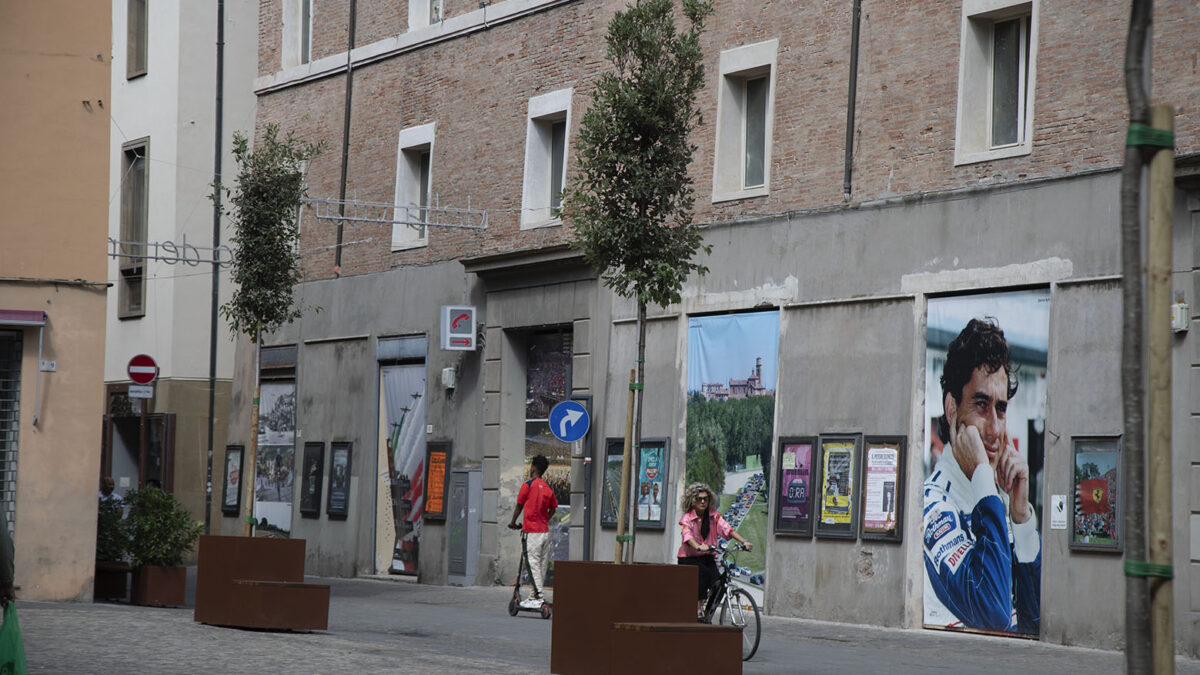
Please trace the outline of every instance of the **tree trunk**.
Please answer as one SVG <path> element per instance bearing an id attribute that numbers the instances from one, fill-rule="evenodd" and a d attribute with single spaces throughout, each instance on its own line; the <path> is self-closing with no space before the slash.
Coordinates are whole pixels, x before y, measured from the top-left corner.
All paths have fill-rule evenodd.
<path id="1" fill-rule="evenodd" d="M 1122 376 L 1124 431 L 1124 475 L 1126 492 L 1124 526 L 1126 562 L 1143 562 L 1146 557 L 1144 523 L 1143 378 L 1143 299 L 1140 209 L 1141 180 L 1144 158 L 1139 147 L 1126 147 L 1122 172 L 1121 203 L 1123 315 Z M 1130 124 L 1144 124 L 1149 120 L 1145 89 L 1144 57 L 1150 20 L 1151 0 L 1133 0 L 1125 56 L 1125 72 Z M 1145 577 L 1126 575 L 1126 670 L 1129 675 L 1149 674 L 1151 665 L 1148 601 L 1148 585 Z"/>

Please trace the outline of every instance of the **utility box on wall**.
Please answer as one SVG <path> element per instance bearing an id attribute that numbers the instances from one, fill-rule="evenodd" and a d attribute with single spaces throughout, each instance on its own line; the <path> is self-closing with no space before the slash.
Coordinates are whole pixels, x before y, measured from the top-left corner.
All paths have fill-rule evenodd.
<path id="1" fill-rule="evenodd" d="M 454 470 L 451 474 L 449 487 L 448 540 L 448 580 L 451 585 L 473 585 L 476 579 L 480 544 L 480 506 L 482 498 L 482 472 L 478 470 Z"/>

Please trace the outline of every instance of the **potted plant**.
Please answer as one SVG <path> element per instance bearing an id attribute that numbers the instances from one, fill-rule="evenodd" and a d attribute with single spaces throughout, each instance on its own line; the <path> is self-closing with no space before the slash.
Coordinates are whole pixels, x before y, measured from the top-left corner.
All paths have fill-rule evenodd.
<path id="1" fill-rule="evenodd" d="M 96 566 L 93 599 L 112 600 L 123 600 L 128 595 L 128 576 L 132 566 L 126 561 L 129 543 L 128 534 L 122 522 L 123 508 L 121 499 L 100 499 L 98 508 L 96 544 Z"/>
<path id="2" fill-rule="evenodd" d="M 124 499 L 130 510 L 124 524 L 130 540 L 129 551 L 133 566 L 133 584 L 131 602 L 142 605 L 181 605 L 185 604 L 186 569 L 182 566 L 184 555 L 192 549 L 203 529 L 203 524 L 192 520 L 173 494 L 156 487 L 150 487 L 129 492 Z"/>

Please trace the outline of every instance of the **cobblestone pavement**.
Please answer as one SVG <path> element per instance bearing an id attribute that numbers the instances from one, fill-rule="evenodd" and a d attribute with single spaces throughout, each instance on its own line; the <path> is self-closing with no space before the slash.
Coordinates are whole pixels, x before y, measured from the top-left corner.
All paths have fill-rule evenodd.
<path id="1" fill-rule="evenodd" d="M 191 608 L 148 608 L 119 604 L 17 602 L 30 668 L 32 673 L 353 673 L 548 673 L 552 624 L 526 612 L 510 618 L 505 610 L 511 588 L 442 587 L 364 579 L 313 579 L 331 585 L 330 630 L 313 632 L 263 632 L 214 627 L 193 622 Z M 1051 675 L 1091 675 L 1124 671 L 1124 654 L 1117 652 L 1058 646 L 1036 641 L 764 617 L 762 645 L 753 660 L 745 664 L 744 673 L 885 673 L 899 675 L 945 672 L 957 675 L 1032 673 Z M 1177 659 L 1177 674 L 1200 675 L 1200 661 Z"/>

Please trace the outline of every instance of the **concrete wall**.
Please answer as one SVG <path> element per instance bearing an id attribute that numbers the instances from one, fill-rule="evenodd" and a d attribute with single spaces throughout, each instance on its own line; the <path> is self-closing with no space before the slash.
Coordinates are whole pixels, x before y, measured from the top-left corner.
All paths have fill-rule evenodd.
<path id="1" fill-rule="evenodd" d="M 477 354 L 442 351 L 439 346 L 439 306 L 475 302 L 460 265 L 454 263 L 300 285 L 295 295 L 305 314 L 299 321 L 264 339 L 267 346 L 298 345 L 296 435 L 297 458 L 305 441 L 353 442 L 350 506 L 346 519 L 330 519 L 323 511 L 318 519 L 300 518 L 298 493 L 293 495 L 292 536 L 308 540 L 306 571 L 311 574 L 346 576 L 374 573 L 375 515 L 379 474 L 387 471 L 377 465 L 379 364 L 376 358 L 377 338 L 427 334 L 430 346 L 426 359 L 427 424 L 434 425 L 427 439 L 452 441 L 452 468 L 479 468 L 482 464 L 482 401 L 471 394 L 480 387 L 481 363 Z M 248 445 L 250 402 L 253 389 L 253 346 L 243 339 L 238 343 L 239 354 L 230 411 L 229 443 Z M 422 582 L 446 583 L 443 523 L 425 523 L 422 535 L 420 570 Z M 459 386 L 451 393 L 440 386 L 440 370 L 453 365 L 459 369 Z M 238 517 L 219 516 L 221 533 L 240 533 L 243 527 Z M 214 490 L 220 490 L 221 472 L 215 469 Z M 223 467 L 224 450 L 214 460 L 214 467 Z"/>

